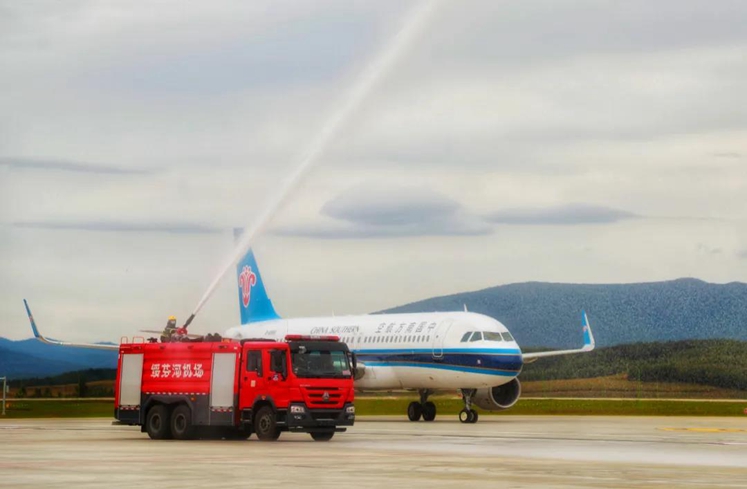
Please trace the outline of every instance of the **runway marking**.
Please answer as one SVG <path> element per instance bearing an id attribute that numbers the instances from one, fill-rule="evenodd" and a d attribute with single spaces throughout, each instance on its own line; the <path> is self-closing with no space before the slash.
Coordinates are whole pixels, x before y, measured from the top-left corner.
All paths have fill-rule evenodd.
<path id="1" fill-rule="evenodd" d="M 667 427 L 663 428 L 657 428 L 662 431 L 677 432 L 687 432 L 710 433 L 747 433 L 747 429 L 733 428 L 701 428 L 695 427 L 691 428 L 685 427 Z"/>

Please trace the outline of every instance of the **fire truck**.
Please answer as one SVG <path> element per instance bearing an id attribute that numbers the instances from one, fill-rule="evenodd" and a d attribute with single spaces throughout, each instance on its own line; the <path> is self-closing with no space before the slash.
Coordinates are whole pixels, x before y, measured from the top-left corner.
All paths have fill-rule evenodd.
<path id="1" fill-rule="evenodd" d="M 120 424 L 137 425 L 153 439 L 189 439 L 204 435 L 229 434 L 233 437 L 248 438 L 253 432 L 262 441 L 276 440 L 283 431 L 309 433 L 315 441 L 328 441 L 337 432 L 343 432 L 355 422 L 354 383 L 355 357 L 337 336 L 309 336 L 289 335 L 282 341 L 261 339 L 236 341 L 212 337 L 196 341 L 165 342 L 125 341 L 120 345 L 115 394 L 115 417 Z"/>

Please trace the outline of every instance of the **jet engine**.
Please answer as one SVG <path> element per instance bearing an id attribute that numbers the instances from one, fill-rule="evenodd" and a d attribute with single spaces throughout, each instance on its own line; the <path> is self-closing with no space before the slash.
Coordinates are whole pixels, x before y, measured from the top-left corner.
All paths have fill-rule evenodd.
<path id="1" fill-rule="evenodd" d="M 521 385 L 518 378 L 514 378 L 508 383 L 495 387 L 478 389 L 472 398 L 472 403 L 483 410 L 494 411 L 507 409 L 513 406 L 519 399 L 521 392 Z"/>
<path id="2" fill-rule="evenodd" d="M 356 362 L 354 369 L 353 367 L 353 372 L 354 380 L 359 380 L 363 378 L 365 376 L 366 372 L 366 368 L 365 364 L 360 362 Z"/>

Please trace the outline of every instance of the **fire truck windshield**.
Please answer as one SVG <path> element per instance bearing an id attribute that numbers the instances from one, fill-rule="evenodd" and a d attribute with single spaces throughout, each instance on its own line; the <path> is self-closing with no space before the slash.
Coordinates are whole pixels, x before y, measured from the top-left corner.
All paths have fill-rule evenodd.
<path id="1" fill-rule="evenodd" d="M 346 351 L 336 350 L 331 351 L 327 350 L 307 349 L 303 348 L 292 353 L 292 366 L 294 374 L 300 378 L 349 378 L 351 375 L 351 370 Z"/>

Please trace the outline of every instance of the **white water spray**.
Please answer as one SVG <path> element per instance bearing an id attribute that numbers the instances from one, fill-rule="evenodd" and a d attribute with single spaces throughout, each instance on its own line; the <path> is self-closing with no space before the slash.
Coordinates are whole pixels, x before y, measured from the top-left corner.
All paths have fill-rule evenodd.
<path id="1" fill-rule="evenodd" d="M 335 136 L 344 122 L 350 117 L 370 93 L 377 82 L 387 74 L 402 53 L 424 27 L 436 4 L 437 0 L 422 0 L 407 16 L 400 31 L 372 62 L 344 98 L 338 110 L 334 112 L 302 157 L 298 166 L 281 187 L 279 192 L 273 197 L 253 225 L 247 227 L 235 249 L 201 298 L 185 325 L 188 326 L 216 289 L 222 278 L 249 249 L 257 236 L 266 226 L 319 159 Z"/>

